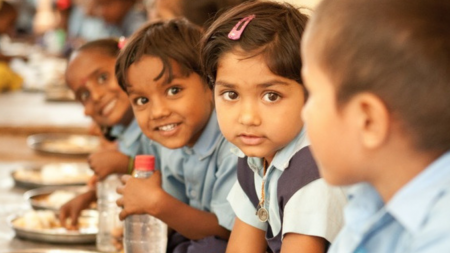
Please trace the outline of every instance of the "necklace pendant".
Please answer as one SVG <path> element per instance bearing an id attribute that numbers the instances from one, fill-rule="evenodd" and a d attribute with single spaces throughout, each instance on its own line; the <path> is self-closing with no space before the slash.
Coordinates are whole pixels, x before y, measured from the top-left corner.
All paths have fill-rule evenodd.
<path id="1" fill-rule="evenodd" d="M 257 215 L 259 220 L 262 222 L 267 222 L 269 217 L 269 213 L 268 213 L 267 209 L 263 208 L 265 207 L 260 207 L 257 211 L 256 215 Z"/>

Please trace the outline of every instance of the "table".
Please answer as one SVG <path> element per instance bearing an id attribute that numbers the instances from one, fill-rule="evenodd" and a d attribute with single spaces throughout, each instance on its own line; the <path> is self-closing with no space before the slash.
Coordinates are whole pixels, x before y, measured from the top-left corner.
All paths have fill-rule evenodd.
<path id="1" fill-rule="evenodd" d="M 53 162 L 85 162 L 87 157 L 79 156 L 67 156 L 39 153 L 28 148 L 26 140 L 29 135 L 40 133 L 73 133 L 86 134 L 91 121 L 88 117 L 84 116 L 83 108 L 78 102 L 47 102 L 43 93 L 35 92 L 33 93 L 20 91 L 11 93 L 0 93 L 0 217 L 0 252 L 10 252 L 18 250 L 31 249 L 75 249 L 96 251 L 95 245 L 62 245 L 33 242 L 16 238 L 13 230 L 8 226 L 7 217 L 30 209 L 32 208 L 22 196 L 27 189 L 16 188 L 10 173 L 19 166 L 31 164 L 43 164 Z"/>
<path id="2" fill-rule="evenodd" d="M 0 203 L 2 203 L 0 206 L 0 252 L 7 252 L 15 250 L 30 249 L 46 249 L 50 248 L 67 249 L 75 249 L 96 251 L 95 245 L 65 245 L 42 243 L 25 240 L 15 237 L 15 233 L 9 226 L 7 220 L 10 215 L 21 213 L 32 208 L 23 196 L 23 194 L 27 189 L 15 187 L 11 174 L 12 171 L 19 166 L 28 164 L 26 163 L 0 163 Z"/>

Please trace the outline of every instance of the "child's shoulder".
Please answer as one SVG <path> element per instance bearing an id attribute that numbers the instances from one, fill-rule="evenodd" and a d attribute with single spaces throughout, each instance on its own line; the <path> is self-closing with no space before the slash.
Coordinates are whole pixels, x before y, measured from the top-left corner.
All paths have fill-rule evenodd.
<path id="1" fill-rule="evenodd" d="M 450 220 L 449 216 L 450 212 L 450 183 L 446 191 L 442 192 L 432 207 L 425 220 L 423 226 L 419 229 L 417 234 L 414 237 L 414 242 L 412 246 L 412 251 L 423 248 L 431 249 L 426 252 L 447 252 L 450 248 Z"/>

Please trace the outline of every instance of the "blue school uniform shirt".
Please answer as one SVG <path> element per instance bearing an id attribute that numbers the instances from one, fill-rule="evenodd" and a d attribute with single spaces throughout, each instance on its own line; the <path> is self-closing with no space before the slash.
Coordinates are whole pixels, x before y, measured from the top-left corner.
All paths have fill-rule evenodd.
<path id="1" fill-rule="evenodd" d="M 233 145 L 227 141 L 221 133 L 218 124 L 215 111 L 214 111 L 201 135 L 193 147 L 185 147 L 177 149 L 172 149 L 162 148 L 160 156 L 162 165 L 163 189 L 170 194 L 179 200 L 197 209 L 214 213 L 218 219 L 219 225 L 229 230 L 233 227 L 235 217 L 230 205 L 226 199 L 228 193 L 236 180 L 236 171 L 237 159 L 230 151 Z"/>
<path id="2" fill-rule="evenodd" d="M 284 208 L 283 225 L 281 221 L 277 196 L 278 181 L 285 169 L 289 167 L 289 163 L 292 157 L 300 150 L 310 144 L 306 137 L 305 130 L 302 130 L 288 145 L 276 153 L 273 160 L 269 166 L 265 175 L 263 175 L 263 164 L 261 158 L 253 157 L 248 157 L 247 161 L 250 168 L 254 173 L 254 183 L 258 199 L 261 199 L 261 194 L 262 181 L 265 180 L 265 207 L 269 213 L 269 218 L 268 222 L 261 222 L 256 215 L 256 209 L 252 202 L 238 182 L 236 182 L 228 197 L 230 203 L 238 218 L 249 225 L 262 230 L 267 231 L 269 223 L 273 234 L 277 235 L 281 232 L 283 237 L 288 233 L 295 233 L 322 237 L 332 242 L 341 227 L 343 221 L 342 214 L 343 207 L 346 201 L 345 192 L 340 188 L 328 186 L 323 179 L 317 179 L 298 190 L 288 201 Z M 235 153 L 240 157 L 246 156 L 239 150 Z"/>
<path id="3" fill-rule="evenodd" d="M 113 25 L 107 24 L 106 23 L 105 28 L 107 32 L 110 37 L 117 37 L 124 36 L 128 38 L 145 23 L 147 22 L 147 17 L 144 11 L 143 11 L 136 7 L 132 7 L 127 13 L 123 19 L 121 24 L 119 25 Z"/>
<path id="4" fill-rule="evenodd" d="M 422 172 L 396 193 L 392 199 L 385 205 L 376 190 L 370 185 L 365 183 L 357 184 L 350 189 L 349 203 L 345 210 L 345 226 L 328 252 L 335 253 L 339 252 L 346 253 L 353 252 L 357 253 L 374 252 L 405 253 L 439 253 L 450 252 L 450 152 L 447 152 L 431 164 Z"/>
<path id="5" fill-rule="evenodd" d="M 68 23 L 68 34 L 69 38 L 81 38 L 87 41 L 90 41 L 103 38 L 109 37 L 109 35 L 104 28 L 105 24 L 103 20 L 97 17 L 87 16 L 81 8 L 77 6 L 74 6 L 71 11 Z"/>
<path id="6" fill-rule="evenodd" d="M 142 132 L 135 118 L 133 121 L 126 127 L 119 125 L 114 126 L 111 131 L 111 135 L 117 137 L 118 147 L 119 151 L 124 154 L 133 157 L 140 154 L 150 154 L 158 157 L 160 153 L 161 146 L 155 142 L 147 138 Z M 155 168 L 159 168 L 159 160 L 155 158 Z"/>

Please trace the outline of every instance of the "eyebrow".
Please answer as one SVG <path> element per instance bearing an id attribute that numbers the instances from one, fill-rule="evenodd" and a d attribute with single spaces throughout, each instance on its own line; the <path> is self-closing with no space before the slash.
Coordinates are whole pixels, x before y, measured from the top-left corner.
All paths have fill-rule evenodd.
<path id="1" fill-rule="evenodd" d="M 259 88 L 266 88 L 279 85 L 287 86 L 290 84 L 288 83 L 280 80 L 274 79 L 255 85 Z M 216 81 L 215 84 L 215 86 L 222 86 L 228 88 L 235 88 L 237 85 L 229 83 L 225 81 Z"/>
<path id="2" fill-rule="evenodd" d="M 86 85 L 87 80 L 88 80 L 93 77 L 94 77 L 99 73 L 101 72 L 101 68 L 98 68 L 96 69 L 88 75 L 81 80 L 83 80 L 82 83 L 83 87 L 87 86 Z"/>

